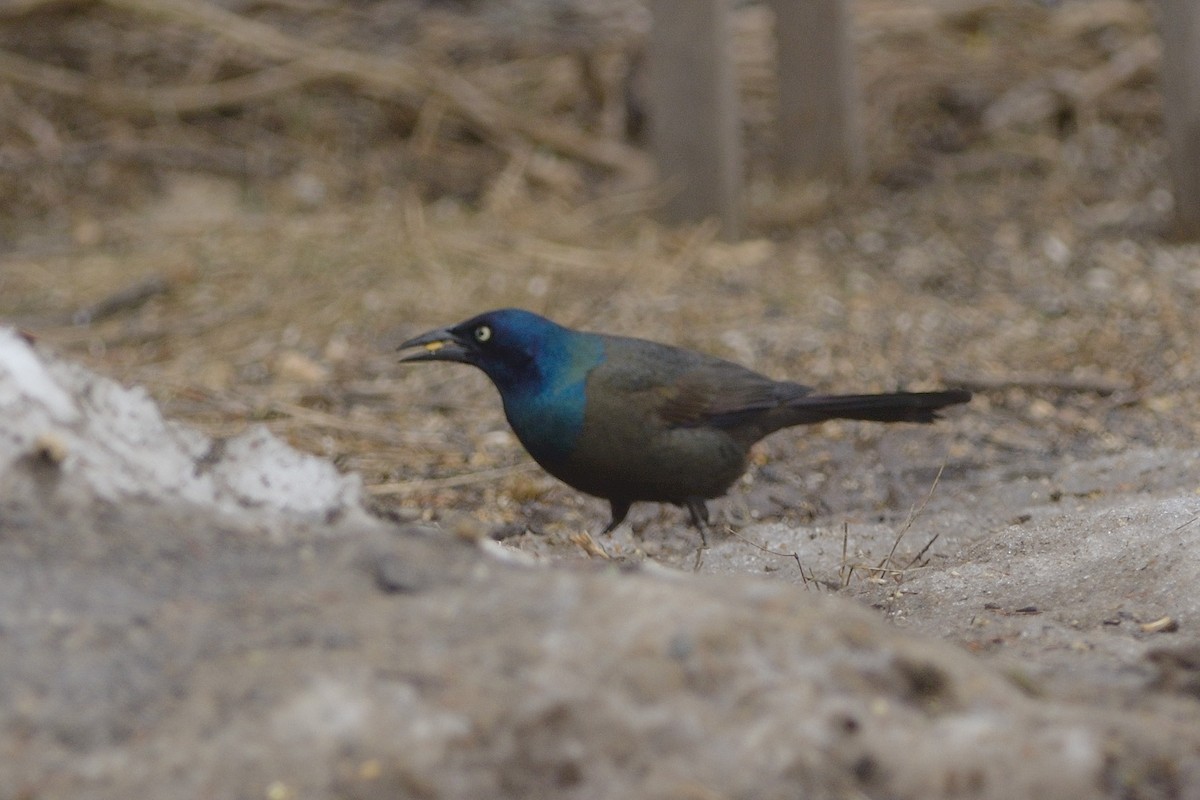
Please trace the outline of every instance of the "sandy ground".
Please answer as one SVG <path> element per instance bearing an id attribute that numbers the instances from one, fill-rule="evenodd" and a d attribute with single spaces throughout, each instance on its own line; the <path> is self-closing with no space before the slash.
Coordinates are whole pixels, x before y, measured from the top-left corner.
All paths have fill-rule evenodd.
<path id="1" fill-rule="evenodd" d="M 18 797 L 522 797 L 735 796 L 760 797 L 1192 797 L 1200 790 L 1195 583 L 1198 528 L 1194 494 L 1200 459 L 1177 451 L 1145 450 L 1074 462 L 1038 480 L 991 474 L 960 481 L 955 502 L 930 500 L 906 525 L 846 525 L 842 537 L 820 525 L 752 524 L 703 553 L 699 575 L 661 565 L 668 557 L 608 569 L 610 561 L 536 557 L 471 533 L 389 522 L 364 511 L 361 481 L 282 444 L 260 428 L 220 442 L 163 419 L 147 396 L 36 351 L 7 331 L 0 336 L 3 459 L 0 463 L 0 653 L 0 781 Z M 857 564 L 851 554 L 896 541 L 901 534 L 927 541 L 908 566 Z"/>
<path id="2" fill-rule="evenodd" d="M 1197 578 L 1200 426 L 1196 414 L 1200 248 L 1169 238 L 1170 199 L 1151 68 L 1086 101 L 1057 93 L 1061 113 L 983 130 L 985 111 L 1039 87 L 1038 75 L 1078 76 L 1103 67 L 1152 32 L 1145 3 L 1110 2 L 981 12 L 941 27 L 864 28 L 864 63 L 875 170 L 864 186 L 781 189 L 755 177 L 747 237 L 723 243 L 707 225 L 670 229 L 652 222 L 652 193 L 546 191 L 516 166 L 475 177 L 481 192 L 432 198 L 417 184 L 297 202 L 294 182 L 265 187 L 209 174 L 166 172 L 149 195 L 105 208 L 85 200 L 6 239 L 0 258 L 0 317 L 35 337 L 44 359 L 65 358 L 145 392 L 167 418 L 194 427 L 183 461 L 226 458 L 192 437 L 235 438 L 257 426 L 357 477 L 380 520 L 219 522 L 151 493 L 134 504 L 79 488 L 56 500 L 36 493 L 39 450 L 17 435 L 7 441 L 0 540 L 8 579 L 0 606 L 6 677 L 3 750 L 17 796 L 197 796 L 386 796 L 628 796 L 648 774 L 661 796 L 783 796 L 798 784 L 824 796 L 1197 796 Z M 595 538 L 607 509 L 537 471 L 509 433 L 492 388 L 468 367 L 395 364 L 394 346 L 411 334 L 502 305 L 527 306 L 570 324 L 692 346 L 833 392 L 968 385 L 977 397 L 933 427 L 838 423 L 778 433 L 757 447 L 748 477 L 713 508 L 719 529 L 694 578 L 697 538 L 678 509 L 641 505 L 610 539 Z M 864 749 L 794 719 L 834 720 L 843 700 L 874 737 Z M 782 741 L 779 759 L 724 771 L 719 743 L 748 737 L 757 758 Z M 720 655 L 689 668 L 706 689 L 681 694 L 671 675 L 682 651 Z M 618 697 L 600 739 L 589 739 L 590 697 Z M 995 757 L 951 775 L 958 740 Z M 647 686 L 605 651 L 653 661 Z M 772 712 L 773 687 L 798 682 L 807 688 Z M 671 725 L 632 714 L 650 696 Z M 511 707 L 509 699 L 557 694 L 564 703 Z M 438 745 L 423 749 L 408 720 L 422 719 Z M 699 649 L 677 643 L 671 624 L 702 635 Z M 916 738 L 928 743 L 912 770 L 901 766 Z M 841 636 L 868 643 L 845 663 Z M 730 678 L 754 665 L 773 664 L 745 684 Z M 804 747 L 829 755 L 827 769 L 804 761 Z M 923 651 L 948 679 L 927 681 Z M 699 752 L 717 759 L 687 782 Z M 648 626 L 646 647 L 620 620 Z M 536 565 L 498 568 L 495 553 Z M 622 739 L 646 746 L 632 763 Z"/>

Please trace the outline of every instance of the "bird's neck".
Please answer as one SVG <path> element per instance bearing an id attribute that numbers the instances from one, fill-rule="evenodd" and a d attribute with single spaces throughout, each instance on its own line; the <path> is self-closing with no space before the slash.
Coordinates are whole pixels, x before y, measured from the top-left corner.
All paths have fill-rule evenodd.
<path id="1" fill-rule="evenodd" d="M 501 389 L 506 415 L 511 426 L 523 445 L 536 460 L 545 466 L 560 464 L 569 457 L 583 428 L 587 401 L 586 384 L 588 374 L 605 359 L 603 341 L 599 336 L 572 332 L 569 337 L 564 337 L 544 348 L 534 360 L 536 375 Z"/>

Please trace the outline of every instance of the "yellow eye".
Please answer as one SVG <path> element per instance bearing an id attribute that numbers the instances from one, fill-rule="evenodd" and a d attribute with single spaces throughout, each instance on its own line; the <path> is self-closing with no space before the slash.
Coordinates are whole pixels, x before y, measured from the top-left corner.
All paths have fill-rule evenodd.
<path id="1" fill-rule="evenodd" d="M 477 342 L 484 343 L 490 340 L 492 336 L 492 329 L 486 325 L 481 325 L 476 327 L 473 335 Z"/>

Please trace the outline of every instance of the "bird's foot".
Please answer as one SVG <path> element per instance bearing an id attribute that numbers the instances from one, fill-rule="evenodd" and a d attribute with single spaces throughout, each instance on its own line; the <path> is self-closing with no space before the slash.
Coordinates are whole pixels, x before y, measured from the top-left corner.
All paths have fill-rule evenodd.
<path id="1" fill-rule="evenodd" d="M 693 570 L 699 572 L 702 565 L 704 553 L 709 549 L 708 529 L 710 525 L 708 509 L 703 498 L 693 497 L 687 499 L 684 505 L 689 510 L 691 524 L 699 531 L 701 538 L 701 544 L 696 552 Z"/>
<path id="2" fill-rule="evenodd" d="M 709 526 L 709 514 L 707 506 L 703 498 L 695 497 L 690 497 L 685 500 L 684 505 L 689 512 L 691 524 L 699 530 L 704 547 L 708 547 L 707 529 Z"/>

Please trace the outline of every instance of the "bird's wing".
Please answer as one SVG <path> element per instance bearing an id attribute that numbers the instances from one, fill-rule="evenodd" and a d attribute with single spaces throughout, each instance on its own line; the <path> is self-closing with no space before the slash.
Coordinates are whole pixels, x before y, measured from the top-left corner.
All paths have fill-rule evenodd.
<path id="1" fill-rule="evenodd" d="M 679 377 L 672 383 L 656 387 L 658 401 L 657 413 L 669 425 L 681 427 L 708 425 L 723 427 L 737 425 L 754 416 L 809 393 L 809 388 L 798 384 L 776 381 L 730 362 L 718 361 L 705 363 Z"/>
<path id="2" fill-rule="evenodd" d="M 607 356 L 605 363 L 594 372 L 593 379 L 604 385 L 599 394 L 610 399 L 621 398 L 619 402 L 629 408 L 634 408 L 670 427 L 689 427 L 707 425 L 720 427 L 733 426 L 753 416 L 808 394 L 811 390 L 799 384 L 776 381 L 735 363 L 693 351 L 638 339 L 605 336 Z"/>

